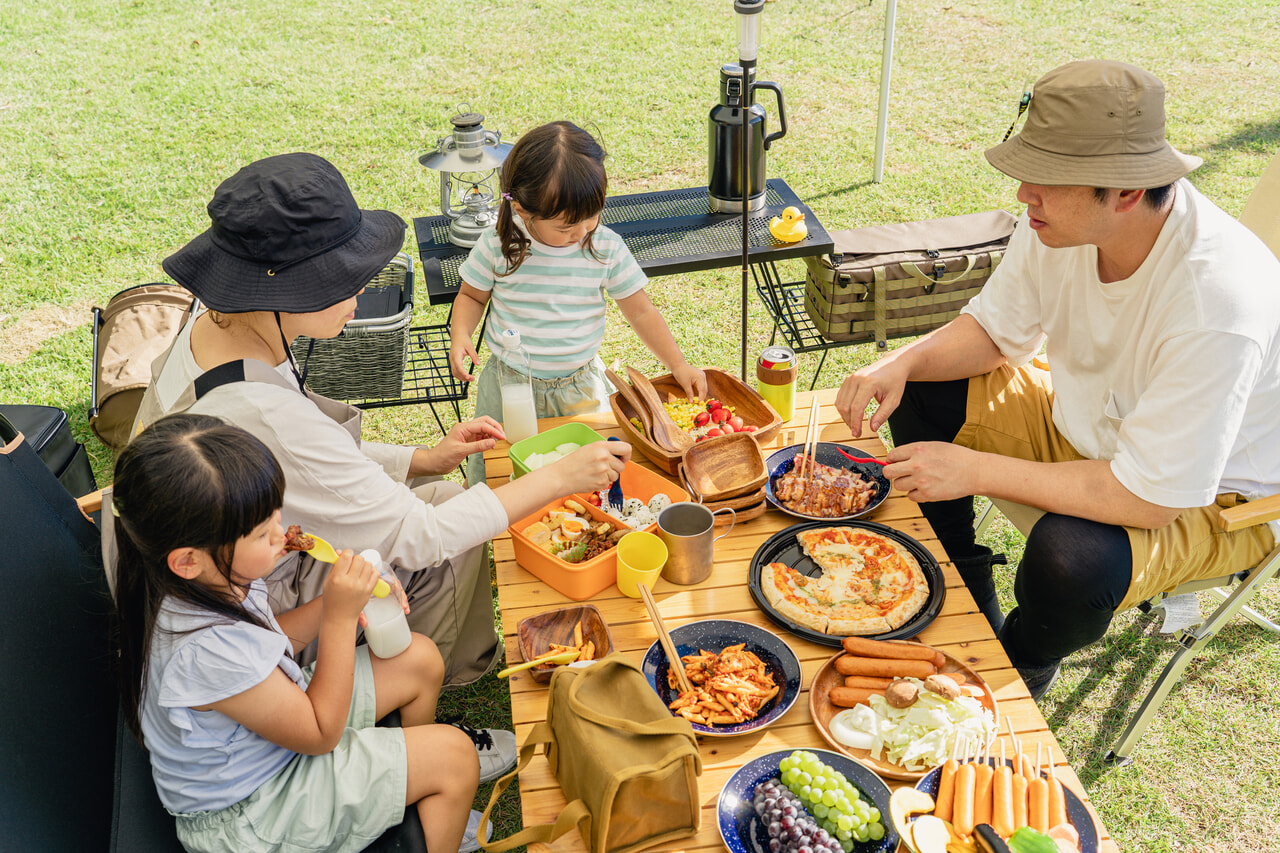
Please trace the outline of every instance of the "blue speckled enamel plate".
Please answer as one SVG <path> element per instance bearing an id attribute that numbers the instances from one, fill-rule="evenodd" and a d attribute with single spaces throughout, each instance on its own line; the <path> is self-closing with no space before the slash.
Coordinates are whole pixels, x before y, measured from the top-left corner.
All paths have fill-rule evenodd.
<path id="1" fill-rule="evenodd" d="M 858 458 L 869 458 L 870 454 L 852 446 L 827 442 L 815 442 L 814 456 L 819 464 L 847 470 L 861 474 L 876 484 L 876 494 L 866 508 L 851 514 L 837 517 L 821 517 L 803 514 L 783 506 L 775 497 L 774 484 L 778 478 L 792 469 L 795 457 L 804 449 L 802 444 L 793 445 L 777 450 L 766 459 L 766 466 L 769 476 L 766 486 L 766 497 L 771 504 L 782 511 L 801 519 L 818 519 L 831 522 L 851 520 L 872 512 L 886 500 L 891 490 L 890 480 L 883 475 L 883 466 L 870 462 L 858 462 L 847 459 L 839 452 L 840 448 Z"/>
<path id="2" fill-rule="evenodd" d="M 784 715 L 798 699 L 802 684 L 802 670 L 797 656 L 784 640 L 768 630 L 748 623 L 731 620 L 704 620 L 676 627 L 670 631 L 678 656 L 696 654 L 701 650 L 718 652 L 730 645 L 745 643 L 745 648 L 759 657 L 780 689 L 779 693 L 765 705 L 755 719 L 738 724 L 709 726 L 692 723 L 694 733 L 705 736 L 734 736 L 762 729 Z M 660 643 L 655 641 L 647 651 L 641 665 L 645 678 L 666 705 L 678 698 L 678 691 L 668 686 L 668 662 Z"/>
<path id="3" fill-rule="evenodd" d="M 779 775 L 778 764 L 794 750 L 781 750 L 754 759 L 734 773 L 721 791 L 717 805 L 717 821 L 721 839 L 731 853 L 768 853 L 768 838 L 766 829 L 756 814 L 751 802 L 755 788 L 761 783 Z M 890 789 L 870 770 L 842 754 L 820 749 L 809 749 L 824 763 L 841 772 L 858 791 L 881 812 L 886 834 L 881 840 L 853 844 L 853 853 L 889 853 L 899 846 L 899 837 L 889 817 Z"/>

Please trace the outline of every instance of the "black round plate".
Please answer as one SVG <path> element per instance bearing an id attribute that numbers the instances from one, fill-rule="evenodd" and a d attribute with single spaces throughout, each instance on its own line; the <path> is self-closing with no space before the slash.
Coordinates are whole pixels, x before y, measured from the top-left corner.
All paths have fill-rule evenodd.
<path id="1" fill-rule="evenodd" d="M 891 483 L 883 473 L 883 467 L 873 462 L 856 462 L 845 457 L 839 452 L 839 448 L 859 458 L 868 458 L 869 454 L 854 447 L 828 442 L 815 442 L 814 456 L 819 464 L 847 470 L 861 474 L 876 484 L 876 492 L 871 502 L 863 509 L 846 516 L 821 518 L 827 522 L 840 522 L 850 520 L 870 513 L 885 501 L 891 491 Z M 803 514 L 783 506 L 777 499 L 774 492 L 774 482 L 794 466 L 794 457 L 803 450 L 803 445 L 798 444 L 783 448 L 771 454 L 765 462 L 769 478 L 766 484 L 766 497 L 772 505 L 789 514 L 802 519 L 817 519 L 817 516 Z"/>
<path id="2" fill-rule="evenodd" d="M 796 539 L 796 534 L 805 530 L 837 526 L 858 528 L 884 535 L 903 544 L 919 562 L 929 584 L 929 595 L 920 611 L 911 620 L 895 629 L 870 638 L 883 640 L 904 639 L 915 636 L 937 617 L 945 599 L 945 584 L 939 563 L 922 544 L 908 535 L 882 524 L 861 520 L 838 522 L 825 520 L 799 523 L 776 533 L 762 544 L 753 557 L 749 572 L 749 590 L 758 607 L 775 623 L 795 634 L 816 643 L 834 647 L 841 646 L 841 637 L 827 634 L 797 624 L 779 614 L 766 599 L 761 586 L 762 568 L 773 562 L 781 562 L 810 577 L 817 577 L 821 572 L 817 565 L 804 553 Z"/>

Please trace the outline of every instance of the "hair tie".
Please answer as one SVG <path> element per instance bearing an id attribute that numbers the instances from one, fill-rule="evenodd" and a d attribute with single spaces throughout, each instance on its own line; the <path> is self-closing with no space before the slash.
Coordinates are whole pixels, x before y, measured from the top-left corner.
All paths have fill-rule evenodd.
<path id="1" fill-rule="evenodd" d="M 504 191 L 501 195 L 502 199 L 506 201 L 511 201 L 512 197 L 510 193 Z"/>

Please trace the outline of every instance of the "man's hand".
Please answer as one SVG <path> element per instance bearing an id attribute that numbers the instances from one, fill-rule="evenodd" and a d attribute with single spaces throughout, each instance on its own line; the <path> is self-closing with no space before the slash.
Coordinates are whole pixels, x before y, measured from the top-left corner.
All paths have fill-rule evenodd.
<path id="1" fill-rule="evenodd" d="M 868 420 L 872 433 L 878 430 L 900 403 L 909 374 L 909 369 L 896 358 L 887 357 L 850 375 L 842 384 L 835 402 L 836 410 L 849 427 L 854 438 L 861 437 L 864 415 L 872 400 L 878 402 L 878 407 Z"/>
<path id="2" fill-rule="evenodd" d="M 883 471 L 897 489 L 906 493 L 907 497 L 919 503 L 949 500 L 973 495 L 977 490 L 976 473 L 984 455 L 968 448 L 945 442 L 918 442 L 895 448 L 887 455 L 888 464 Z"/>

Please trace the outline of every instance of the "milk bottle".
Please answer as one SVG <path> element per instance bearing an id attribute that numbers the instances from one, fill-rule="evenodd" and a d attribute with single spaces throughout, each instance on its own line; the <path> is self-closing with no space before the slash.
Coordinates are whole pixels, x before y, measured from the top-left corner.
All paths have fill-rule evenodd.
<path id="1" fill-rule="evenodd" d="M 532 385 L 530 359 L 527 349 L 522 345 L 519 330 L 506 329 L 498 336 L 504 353 L 497 357 L 503 414 L 503 428 L 509 443 L 514 443 L 537 434 L 537 417 Z"/>
<path id="2" fill-rule="evenodd" d="M 394 657 L 407 649 L 411 642 L 410 629 L 398 598 L 390 593 L 380 598 L 375 594 L 364 607 L 363 611 L 368 623 L 363 633 L 373 655 L 384 659 Z M 378 571 L 382 572 L 382 559 L 377 551 L 371 549 L 361 552 L 360 556 L 372 564 Z"/>

